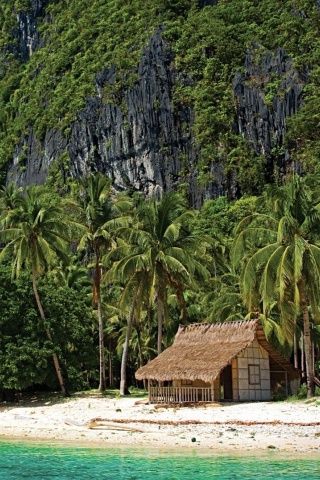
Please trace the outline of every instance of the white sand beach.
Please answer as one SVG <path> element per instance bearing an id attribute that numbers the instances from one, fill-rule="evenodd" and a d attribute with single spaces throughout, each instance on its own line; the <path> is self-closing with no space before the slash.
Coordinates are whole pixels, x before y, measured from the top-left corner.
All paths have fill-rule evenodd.
<path id="1" fill-rule="evenodd" d="M 91 395 L 83 395 L 65 399 L 41 400 L 36 398 L 14 404 L 0 404 L 0 438 L 7 439 L 53 440 L 66 443 L 95 445 L 109 447 L 122 445 L 126 446 L 156 448 L 186 448 L 211 449 L 219 452 L 269 450 L 284 452 L 312 453 L 320 455 L 320 400 L 316 398 L 308 401 L 285 402 L 237 403 L 216 403 L 194 406 L 169 407 L 147 404 L 145 400 L 129 397 L 112 399 Z"/>

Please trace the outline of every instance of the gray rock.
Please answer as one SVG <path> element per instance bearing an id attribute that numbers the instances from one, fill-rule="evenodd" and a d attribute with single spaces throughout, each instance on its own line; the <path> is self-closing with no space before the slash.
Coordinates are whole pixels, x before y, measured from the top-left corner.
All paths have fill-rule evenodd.
<path id="1" fill-rule="evenodd" d="M 294 69 L 291 59 L 287 57 L 283 49 L 279 49 L 273 54 L 264 54 L 258 64 L 255 60 L 255 51 L 254 49 L 246 55 L 245 64 L 245 73 L 238 72 L 235 76 L 233 82 L 233 88 L 236 101 L 236 110 L 234 132 L 243 136 L 257 153 L 265 155 L 267 159 L 266 181 L 271 181 L 276 166 L 284 176 L 292 167 L 288 152 L 284 147 L 284 138 L 286 131 L 286 118 L 297 112 L 302 103 L 302 94 L 303 88 L 307 81 L 307 72 L 301 73 Z M 277 92 L 267 100 L 267 95 L 272 81 Z M 279 153 L 282 146 L 283 152 Z"/>

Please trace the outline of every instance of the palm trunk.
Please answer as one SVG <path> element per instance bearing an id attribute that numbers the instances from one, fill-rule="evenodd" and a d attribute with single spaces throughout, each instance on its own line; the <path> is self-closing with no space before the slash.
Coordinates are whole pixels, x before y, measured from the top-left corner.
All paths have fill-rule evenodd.
<path id="1" fill-rule="evenodd" d="M 176 295 L 181 311 L 181 323 L 184 325 L 186 325 L 188 320 L 187 309 L 183 294 L 183 290 L 181 288 L 177 288 L 176 291 Z"/>
<path id="2" fill-rule="evenodd" d="M 158 330 L 157 344 L 158 356 L 162 351 L 162 347 L 163 327 L 163 304 L 160 293 L 158 290 L 157 295 L 157 310 Z"/>
<path id="3" fill-rule="evenodd" d="M 315 377 L 315 345 L 314 340 L 311 336 L 311 341 L 312 357 L 312 370 L 314 374 Z"/>
<path id="4" fill-rule="evenodd" d="M 296 325 L 295 328 L 293 339 L 294 358 L 294 367 L 297 368 L 298 368 L 298 345 L 297 336 Z"/>
<path id="5" fill-rule="evenodd" d="M 306 378 L 305 369 L 305 361 L 304 346 L 303 331 L 302 331 L 300 340 L 301 346 L 301 357 L 300 355 L 301 361 L 301 377 L 304 382 L 305 376 Z"/>
<path id="6" fill-rule="evenodd" d="M 112 388 L 114 387 L 114 378 L 113 371 L 112 354 L 113 350 L 112 346 L 112 342 L 110 340 L 109 345 L 108 363 L 109 371 L 109 387 Z"/>
<path id="7" fill-rule="evenodd" d="M 120 395 L 125 396 L 127 393 L 127 378 L 126 374 L 128 355 L 129 347 L 129 343 L 131 335 L 133 321 L 134 317 L 134 313 L 138 296 L 139 289 L 137 289 L 134 296 L 131 306 L 127 322 L 127 327 L 125 340 L 123 348 L 121 363 L 121 367 L 120 390 Z"/>
<path id="8" fill-rule="evenodd" d="M 312 351 L 310 331 L 310 322 L 309 315 L 304 287 L 302 280 L 298 284 L 299 293 L 300 297 L 300 302 L 301 310 L 303 318 L 303 339 L 305 355 L 306 372 L 307 382 L 307 397 L 310 398 L 314 395 L 314 376 L 312 355 Z"/>
<path id="9" fill-rule="evenodd" d="M 62 394 L 65 396 L 69 396 L 69 393 L 66 387 L 61 370 L 59 360 L 57 354 L 53 352 L 52 356 L 55 369 L 58 380 L 61 390 Z M 40 315 L 44 323 L 46 322 L 45 314 L 42 306 L 37 288 L 36 279 L 36 275 L 34 271 L 32 274 L 32 279 L 33 289 L 36 301 Z M 48 339 L 52 342 L 52 336 L 50 331 L 48 327 L 46 327 L 45 332 Z"/>
<path id="10" fill-rule="evenodd" d="M 138 350 L 139 352 L 139 367 L 145 366 L 144 365 L 144 363 L 142 350 L 141 333 L 139 329 L 137 329 Z M 144 377 L 143 382 L 144 389 L 146 389 L 146 380 Z"/>
<path id="11" fill-rule="evenodd" d="M 99 346 L 99 359 L 100 363 L 99 376 L 99 392 L 103 392 L 106 388 L 106 376 L 105 359 L 104 336 L 104 329 L 102 313 L 101 296 L 100 290 L 101 276 L 101 270 L 99 258 L 99 251 L 96 251 L 96 261 L 94 279 L 94 302 L 96 303 L 98 315 Z"/>

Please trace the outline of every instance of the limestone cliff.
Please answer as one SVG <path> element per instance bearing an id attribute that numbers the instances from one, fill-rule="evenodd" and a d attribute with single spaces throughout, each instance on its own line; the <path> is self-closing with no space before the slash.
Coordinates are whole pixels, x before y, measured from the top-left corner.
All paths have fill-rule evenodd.
<path id="1" fill-rule="evenodd" d="M 81 176 L 89 172 L 101 171 L 111 178 L 116 190 L 133 189 L 150 195 L 177 188 L 181 184 L 189 184 L 188 194 L 192 204 L 198 206 L 205 198 L 222 195 L 226 192 L 227 180 L 223 172 L 223 166 L 216 159 L 210 167 L 211 179 L 203 189 L 197 183 L 199 153 L 193 132 L 194 113 L 191 107 L 174 101 L 173 94 L 177 82 L 193 85 L 188 76 L 177 70 L 174 63 L 174 54 L 169 44 L 164 41 L 160 26 L 143 50 L 137 70 L 138 79 L 132 87 L 119 92 L 120 97 L 113 102 L 103 100 L 103 90 L 106 85 L 113 85 L 118 73 L 113 65 L 96 74 L 96 95 L 87 98 L 85 108 L 78 113 L 67 134 L 55 129 L 48 130 L 43 139 L 37 139 L 31 127 L 16 148 L 8 170 L 8 182 L 14 180 L 19 185 L 45 182 L 51 166 L 67 153 L 69 161 L 60 163 L 62 175 Z M 286 130 L 286 118 L 296 112 L 302 104 L 302 91 L 307 79 L 307 73 L 298 73 L 283 49 L 279 48 L 273 54 L 267 53 L 257 62 L 254 45 L 243 60 L 243 70 L 235 74 L 232 87 L 234 99 L 234 133 L 241 135 L 257 153 L 265 155 L 267 162 L 265 180 L 270 181 L 277 168 L 284 176 L 291 163 L 289 154 L 284 147 L 284 137 Z M 37 30 L 37 20 L 45 17 L 47 0 L 32 0 L 30 10 L 17 16 L 15 54 L 26 62 L 41 43 Z M 203 7 L 217 4 L 215 0 L 202 0 L 199 4 Z M 236 190 L 237 179 L 232 177 L 233 191 Z M 271 86 L 276 92 L 271 95 Z"/>

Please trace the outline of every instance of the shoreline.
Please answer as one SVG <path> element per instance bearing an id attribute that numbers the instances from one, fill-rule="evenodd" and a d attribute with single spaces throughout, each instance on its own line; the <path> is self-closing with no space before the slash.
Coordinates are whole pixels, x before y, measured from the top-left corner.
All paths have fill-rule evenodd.
<path id="1" fill-rule="evenodd" d="M 138 449 L 187 451 L 192 450 L 222 454 L 275 452 L 285 454 L 311 454 L 320 460 L 320 401 L 316 398 L 309 401 L 285 402 L 235 403 L 225 404 L 221 403 L 205 404 L 194 406 L 173 406 L 149 405 L 143 400 L 128 397 L 120 398 L 110 398 L 86 395 L 74 396 L 69 399 L 55 399 L 44 401 L 37 400 L 15 404 L 0 404 L 0 441 L 52 442 L 66 446 L 93 446 L 97 448 L 129 448 Z"/>

